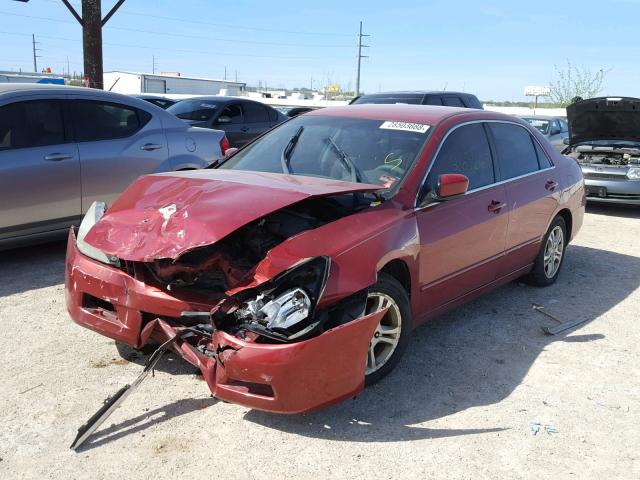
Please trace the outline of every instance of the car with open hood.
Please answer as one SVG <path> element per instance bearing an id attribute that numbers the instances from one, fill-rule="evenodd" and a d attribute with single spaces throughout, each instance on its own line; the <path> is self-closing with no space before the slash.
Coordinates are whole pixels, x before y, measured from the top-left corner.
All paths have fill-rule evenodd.
<path id="1" fill-rule="evenodd" d="M 563 152 L 577 161 L 581 167 L 584 176 L 588 201 L 597 202 L 640 205 L 640 99 L 627 97 L 604 97 L 583 100 L 568 106 L 567 113 L 570 134 L 567 147 Z"/>
<path id="2" fill-rule="evenodd" d="M 257 409 L 281 413 L 303 413 L 352 397 L 393 370 L 406 347 L 413 329 L 440 314 L 520 276 L 539 286 L 551 285 L 560 273 L 566 246 L 582 225 L 585 201 L 582 176 L 577 163 L 557 153 L 534 127 L 515 117 L 480 110 L 418 105 L 357 105 L 316 110 L 283 123 L 212 168 L 198 171 L 148 175 L 138 180 L 110 206 L 96 202 L 77 232 L 70 231 L 66 263 L 66 305 L 76 323 L 138 349 L 150 341 L 171 342 L 173 350 L 200 370 L 215 397 Z"/>

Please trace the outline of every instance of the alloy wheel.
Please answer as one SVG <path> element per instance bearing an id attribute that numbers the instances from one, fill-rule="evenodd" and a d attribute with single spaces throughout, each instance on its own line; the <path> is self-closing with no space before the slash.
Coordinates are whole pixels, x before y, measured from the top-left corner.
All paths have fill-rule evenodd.
<path id="1" fill-rule="evenodd" d="M 395 301 L 388 295 L 378 292 L 371 292 L 367 300 L 366 309 L 366 315 L 388 308 L 387 312 L 381 320 L 372 337 L 368 351 L 365 375 L 368 375 L 380 369 L 392 356 L 400 340 L 402 323 L 402 319 L 400 309 Z"/>
<path id="2" fill-rule="evenodd" d="M 564 234 L 563 229 L 559 226 L 555 226 L 550 233 L 545 246 L 543 263 L 545 276 L 550 279 L 556 275 L 561 263 L 564 250 Z"/>

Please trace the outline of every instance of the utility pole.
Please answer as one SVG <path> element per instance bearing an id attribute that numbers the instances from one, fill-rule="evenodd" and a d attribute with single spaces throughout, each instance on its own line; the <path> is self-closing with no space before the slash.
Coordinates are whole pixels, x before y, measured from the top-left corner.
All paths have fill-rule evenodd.
<path id="1" fill-rule="evenodd" d="M 236 71 L 235 69 L 235 81 L 237 84 L 238 80 L 237 69 Z"/>
<path id="2" fill-rule="evenodd" d="M 157 63 L 156 65 L 155 55 L 152 55 L 152 73 L 155 74 L 156 68 Z"/>
<path id="3" fill-rule="evenodd" d="M 224 69 L 224 80 L 227 80 L 227 67 L 225 64 Z"/>
<path id="4" fill-rule="evenodd" d="M 108 21 L 126 0 L 118 0 L 111 10 L 102 19 L 101 8 L 101 0 L 82 0 L 82 16 L 80 16 L 69 2 L 69 0 L 62 0 L 63 3 L 82 27 L 83 33 L 84 73 L 88 80 L 89 86 L 93 88 L 103 89 L 102 29 Z"/>
<path id="5" fill-rule="evenodd" d="M 366 55 L 362 55 L 362 47 L 368 47 L 368 45 L 364 45 L 362 42 L 363 37 L 367 37 L 371 35 L 362 34 L 362 21 L 359 22 L 358 47 L 357 66 L 356 89 L 355 95 L 359 97 L 360 91 L 360 86 L 361 64 L 361 59 L 369 57 Z"/>
<path id="6" fill-rule="evenodd" d="M 32 33 L 32 40 L 33 58 L 34 72 L 37 73 L 38 71 L 37 62 L 37 58 L 41 57 L 36 53 L 41 50 L 35 46 L 41 42 L 36 42 L 34 33 L 33 35 Z"/>

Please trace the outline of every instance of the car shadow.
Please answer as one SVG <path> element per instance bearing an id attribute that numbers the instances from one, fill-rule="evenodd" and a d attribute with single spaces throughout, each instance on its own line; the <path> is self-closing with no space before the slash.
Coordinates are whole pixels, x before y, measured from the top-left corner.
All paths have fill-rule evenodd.
<path id="1" fill-rule="evenodd" d="M 91 435 L 87 441 L 78 448 L 78 452 L 86 451 L 114 441 L 118 439 L 147 429 L 153 426 L 183 415 L 212 406 L 217 403 L 217 399 L 209 397 L 198 399 L 182 399 L 167 405 L 147 411 L 135 417 L 99 430 Z"/>
<path id="2" fill-rule="evenodd" d="M 64 282 L 66 240 L 23 247 L 4 251 L 0 251 L 0 297 L 51 286 Z"/>
<path id="3" fill-rule="evenodd" d="M 640 219 L 640 205 L 629 205 L 609 204 L 587 203 L 586 212 L 590 214 L 611 216 Z"/>
<path id="4" fill-rule="evenodd" d="M 367 389 L 354 400 L 306 415 L 280 416 L 254 410 L 247 412 L 244 419 L 265 427 L 309 437 L 340 441 L 379 442 L 392 442 L 494 432 L 506 429 L 509 425 L 480 425 L 476 428 L 438 429 L 414 425 L 449 416 L 467 409 L 498 403 L 511 394 L 521 382 L 541 352 L 552 342 L 575 342 L 606 341 L 605 336 L 597 332 L 586 335 L 572 334 L 608 311 L 640 286 L 640 258 L 597 249 L 570 245 L 558 282 L 549 288 L 535 288 L 514 282 L 434 320 L 415 331 L 405 356 L 393 373 L 374 386 Z M 545 335 L 540 327 L 555 325 L 553 321 L 532 309 L 532 304 L 543 305 L 547 311 L 565 321 L 580 319 L 585 323 L 556 336 Z M 585 292 L 589 292 L 589 300 L 585 299 Z"/>

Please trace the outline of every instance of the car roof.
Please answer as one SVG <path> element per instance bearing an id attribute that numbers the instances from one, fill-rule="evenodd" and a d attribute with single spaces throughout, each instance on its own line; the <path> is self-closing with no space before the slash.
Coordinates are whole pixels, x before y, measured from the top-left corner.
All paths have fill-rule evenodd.
<path id="1" fill-rule="evenodd" d="M 440 94 L 463 95 L 471 95 L 473 94 L 463 92 L 449 91 L 425 90 L 413 90 L 409 91 L 393 91 L 381 92 L 366 94 L 361 95 L 361 97 L 368 96 L 376 96 L 399 95 L 413 95 L 417 94 L 421 95 L 432 94 Z"/>
<path id="2" fill-rule="evenodd" d="M 196 96 L 182 99 L 178 100 L 179 102 L 186 101 L 203 101 L 203 100 L 220 102 L 221 103 L 233 101 L 248 101 L 258 103 L 262 103 L 247 98 L 241 97 L 226 96 L 208 95 L 203 96 Z"/>
<path id="3" fill-rule="evenodd" d="M 62 92 L 75 91 L 84 89 L 84 87 L 76 87 L 64 85 L 33 83 L 0 83 L 0 94 L 2 93 L 18 91 L 37 91 L 41 90 L 50 93 L 57 91 Z"/>
<path id="4" fill-rule="evenodd" d="M 555 116 L 541 115 L 521 115 L 520 118 L 527 119 L 552 120 L 555 119 L 562 119 L 562 117 Z"/>
<path id="5" fill-rule="evenodd" d="M 423 123 L 434 125 L 444 119 L 456 115 L 464 114 L 477 116 L 481 114 L 484 119 L 506 120 L 525 123 L 516 117 L 496 112 L 458 107 L 404 104 L 355 104 L 345 106 L 327 107 L 306 113 L 305 116 L 335 116 L 409 122 Z"/>

